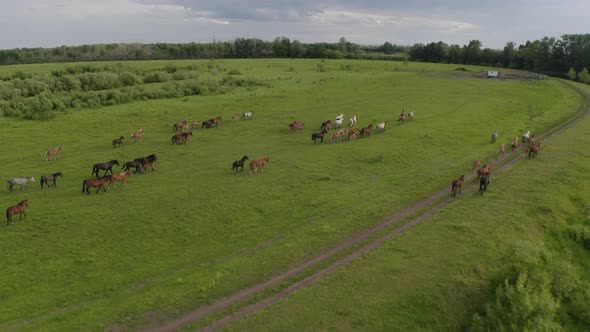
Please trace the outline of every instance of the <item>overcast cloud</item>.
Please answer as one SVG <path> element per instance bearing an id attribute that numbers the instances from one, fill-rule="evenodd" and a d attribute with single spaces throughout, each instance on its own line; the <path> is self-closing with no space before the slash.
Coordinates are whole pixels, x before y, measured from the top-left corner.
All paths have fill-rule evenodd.
<path id="1" fill-rule="evenodd" d="M 476 0 L 418 0 L 414 1 L 382 0 L 373 1 L 335 0 L 183 0 L 0 0 L 0 49 L 23 47 L 47 47 L 99 43 L 132 42 L 208 42 L 214 40 L 231 40 L 241 37 L 255 37 L 268 40 L 283 36 L 305 42 L 336 41 L 343 36 L 350 41 L 361 44 L 381 44 L 386 41 L 404 45 L 441 41 L 463 45 L 474 39 L 482 41 L 484 47 L 502 48 L 508 40 L 518 44 L 547 36 L 558 37 L 564 34 L 590 33 L 590 21 L 587 16 L 590 8 L 590 1 L 586 0 L 511 0 L 480 1 Z"/>

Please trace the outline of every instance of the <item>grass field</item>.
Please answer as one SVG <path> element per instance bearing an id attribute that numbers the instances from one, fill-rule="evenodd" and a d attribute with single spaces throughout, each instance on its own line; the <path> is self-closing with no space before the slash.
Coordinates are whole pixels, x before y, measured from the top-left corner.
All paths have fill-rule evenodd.
<path id="1" fill-rule="evenodd" d="M 490 133 L 499 128 L 501 143 L 529 129 L 538 133 L 576 112 L 580 98 L 573 91 L 555 81 L 504 81 L 479 79 L 453 71 L 453 66 L 390 62 L 295 60 L 218 60 L 222 68 L 240 70 L 244 75 L 271 80 L 273 88 L 238 89 L 222 95 L 150 101 L 71 112 L 46 123 L 0 118 L 0 178 L 63 172 L 64 178 L 58 180 L 58 188 L 40 190 L 37 183 L 18 194 L 0 194 L 0 206 L 9 206 L 25 198 L 30 200 L 27 219 L 0 231 L 0 250 L 5 253 L 0 276 L 0 299 L 7 304 L 0 314 L 0 330 L 102 330 L 110 327 L 133 328 L 148 320 L 172 317 L 263 279 L 321 251 L 352 233 L 366 228 L 387 215 L 447 185 L 462 173 L 467 173 L 473 159 L 493 157 L 498 146 L 489 144 Z M 130 178 L 127 189 L 85 196 L 81 192 L 81 180 L 90 177 L 92 164 L 113 159 L 124 161 L 156 153 L 159 159 L 156 172 Z M 323 121 L 342 113 L 358 115 L 360 127 L 388 120 L 385 133 L 350 143 L 311 145 L 310 136 Z M 458 225 L 448 225 L 443 236 L 426 226 L 402 238 L 415 250 L 447 248 L 472 260 L 468 248 L 477 241 L 468 238 L 461 250 L 446 242 L 469 222 L 467 206 L 449 210 L 449 218 L 461 218 Z M 179 120 L 208 119 L 218 116 L 225 118 L 219 128 L 197 130 L 187 146 L 171 146 L 172 124 Z M 231 174 L 231 163 L 246 153 L 251 159 L 269 155 L 271 163 L 262 175 Z M 420 273 L 422 268 L 411 255 L 393 249 L 381 269 L 403 261 L 414 269 L 414 278 L 423 277 L 438 285 L 444 282 Z M 490 212 L 506 206 L 518 217 L 528 217 L 527 209 L 512 209 L 501 193 L 491 193 L 488 199 L 464 204 L 486 205 Z M 113 149 L 110 140 L 142 128 L 145 132 L 144 142 Z M 0 66 L 0 73 L 16 70 L 43 72 L 60 65 Z M 401 127 L 394 122 L 402 109 L 414 108 L 416 120 Z M 43 152 L 58 145 L 65 147 L 61 159 L 46 163 Z M 254 110 L 254 120 L 231 123 L 231 114 Z M 302 119 L 307 126 L 300 135 L 289 132 L 287 123 Z M 383 278 L 370 284 L 387 283 L 392 274 L 370 273 L 364 278 Z M 494 182 L 494 188 L 525 183 L 504 178 Z M 145 68 L 163 65 L 155 61 L 125 64 Z M 425 246 L 436 237 L 441 247 Z M 481 233 L 493 225 L 481 222 Z M 353 322 L 339 318 L 342 324 Z"/>

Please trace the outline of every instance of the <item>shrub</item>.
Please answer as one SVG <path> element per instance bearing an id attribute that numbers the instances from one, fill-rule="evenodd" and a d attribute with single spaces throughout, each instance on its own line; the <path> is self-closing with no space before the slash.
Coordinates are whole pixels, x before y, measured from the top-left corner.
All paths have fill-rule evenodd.
<path id="1" fill-rule="evenodd" d="M 243 74 L 238 70 L 234 69 L 232 70 L 231 70 L 227 73 L 230 75 L 239 75 Z"/>
<path id="2" fill-rule="evenodd" d="M 153 72 L 146 74 L 143 78 L 143 82 L 146 83 L 157 83 L 170 81 L 170 76 L 167 72 L 159 71 L 155 71 L 157 72 Z"/>
<path id="3" fill-rule="evenodd" d="M 196 73 L 189 71 L 177 71 L 177 72 L 173 74 L 173 79 L 176 80 L 181 80 L 194 79 L 198 78 L 198 75 Z"/>
<path id="4" fill-rule="evenodd" d="M 132 86 L 140 83 L 141 79 L 135 74 L 130 72 L 125 71 L 120 73 L 119 74 L 119 79 L 121 86 Z"/>

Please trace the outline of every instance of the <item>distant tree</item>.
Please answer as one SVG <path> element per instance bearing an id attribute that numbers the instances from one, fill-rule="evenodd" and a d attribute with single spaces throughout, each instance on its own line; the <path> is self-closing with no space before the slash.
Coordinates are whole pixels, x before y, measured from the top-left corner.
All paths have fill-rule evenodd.
<path id="1" fill-rule="evenodd" d="M 577 75 L 576 76 L 576 72 L 573 67 L 569 69 L 568 75 L 570 79 L 571 80 L 575 80 Z"/>
<path id="2" fill-rule="evenodd" d="M 465 64 L 479 64 L 481 60 L 481 49 L 482 43 L 478 40 L 471 40 L 468 45 L 463 47 L 463 52 L 464 60 Z"/>
<path id="3" fill-rule="evenodd" d="M 587 68 L 583 68 L 583 70 L 579 73 L 578 74 L 579 81 L 586 84 L 590 83 L 590 76 L 588 71 Z"/>

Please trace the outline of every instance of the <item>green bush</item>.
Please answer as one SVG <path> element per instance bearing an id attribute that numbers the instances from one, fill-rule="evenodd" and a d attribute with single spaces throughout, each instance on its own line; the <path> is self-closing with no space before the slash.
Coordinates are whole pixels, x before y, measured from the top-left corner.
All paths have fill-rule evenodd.
<path id="1" fill-rule="evenodd" d="M 153 72 L 146 74 L 143 78 L 143 82 L 146 83 L 158 83 L 170 81 L 170 76 L 167 72 L 161 71 L 155 71 L 157 72 Z"/>
<path id="2" fill-rule="evenodd" d="M 140 77 L 135 74 L 130 72 L 125 71 L 119 73 L 119 79 L 121 86 L 132 86 L 141 83 L 141 81 Z"/>

